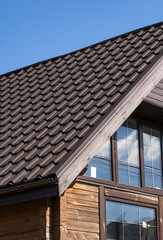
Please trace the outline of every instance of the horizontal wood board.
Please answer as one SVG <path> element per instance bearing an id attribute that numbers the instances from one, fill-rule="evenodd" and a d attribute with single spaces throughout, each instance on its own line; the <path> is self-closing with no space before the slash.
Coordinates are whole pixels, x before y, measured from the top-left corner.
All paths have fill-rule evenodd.
<path id="1" fill-rule="evenodd" d="M 26 240 L 30 239 L 34 240 L 39 239 L 39 234 L 40 214 L 40 202 L 39 200 L 37 201 L 30 201 L 23 203 L 2 207 L 0 209 L 0 239 L 5 240 L 16 240 L 14 239 L 21 240 Z"/>

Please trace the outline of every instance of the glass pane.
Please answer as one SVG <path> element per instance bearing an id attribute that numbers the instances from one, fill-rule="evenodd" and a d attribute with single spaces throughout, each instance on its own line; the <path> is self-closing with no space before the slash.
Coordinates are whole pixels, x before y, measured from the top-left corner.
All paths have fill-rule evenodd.
<path id="1" fill-rule="evenodd" d="M 128 140 L 135 141 L 138 139 L 138 133 L 137 128 L 136 121 L 128 121 L 128 137 L 127 135 Z"/>
<path id="2" fill-rule="evenodd" d="M 118 146 L 118 159 L 120 160 L 127 161 L 128 157 L 127 150 L 127 143 L 126 139 L 123 139 L 118 137 L 117 148 Z"/>
<path id="3" fill-rule="evenodd" d="M 157 148 L 153 148 L 151 149 L 153 161 L 153 168 L 161 170 L 162 167 L 161 162 L 161 150 L 160 152 Z"/>
<path id="4" fill-rule="evenodd" d="M 145 175 L 145 183 L 147 187 L 150 187 L 162 189 L 163 186 L 162 181 L 162 171 L 161 154 L 161 150 L 160 131 L 158 131 L 158 130 L 146 127 L 143 126 L 143 137 L 144 151 L 144 155 Z"/>
<path id="5" fill-rule="evenodd" d="M 117 131 L 117 135 L 121 137 L 126 138 L 127 136 L 126 121 Z"/>
<path id="6" fill-rule="evenodd" d="M 124 204 L 123 205 L 123 221 L 129 223 L 137 223 L 138 225 L 139 221 L 139 207 L 134 205 Z"/>
<path id="7" fill-rule="evenodd" d="M 127 163 L 119 161 L 118 168 L 119 178 L 119 182 L 125 184 L 129 184 L 129 180 L 128 167 Z"/>
<path id="8" fill-rule="evenodd" d="M 153 178 L 152 169 L 150 168 L 145 168 L 145 185 L 148 187 L 153 187 Z"/>
<path id="9" fill-rule="evenodd" d="M 160 132 L 158 130 L 152 129 L 151 143 L 151 147 L 152 146 L 156 148 L 160 149 Z"/>
<path id="10" fill-rule="evenodd" d="M 141 240 L 153 240 L 157 239 L 156 230 L 157 229 L 152 227 L 152 228 L 143 227 L 142 225 L 141 230 Z"/>
<path id="11" fill-rule="evenodd" d="M 163 185 L 162 187 L 163 184 L 162 183 L 162 172 L 158 170 L 155 170 L 153 171 L 154 175 L 154 187 L 160 189 L 162 189 Z"/>
<path id="12" fill-rule="evenodd" d="M 110 222 L 112 221 L 106 223 L 107 236 L 107 240 L 123 240 L 122 224 L 123 223 L 117 222 Z"/>
<path id="13" fill-rule="evenodd" d="M 146 127 L 145 127 L 143 127 L 143 141 L 145 145 L 149 145 L 149 147 L 151 142 L 150 129 Z"/>
<path id="14" fill-rule="evenodd" d="M 118 221 L 122 221 L 122 204 L 117 202 L 107 201 L 106 202 L 106 220 L 109 221 L 107 220 Z"/>
<path id="15" fill-rule="evenodd" d="M 88 170 L 86 171 L 85 176 L 91 176 L 91 177 L 103 179 L 111 181 L 112 179 L 111 163 L 111 159 L 110 161 L 109 159 L 96 156 L 90 161 L 90 163 L 88 165 Z"/>
<path id="16" fill-rule="evenodd" d="M 140 209 L 140 223 L 144 225 L 145 226 L 149 226 L 147 227 L 152 226 L 156 226 L 155 211 L 156 210 L 152 208 L 142 207 Z"/>
<path id="17" fill-rule="evenodd" d="M 118 239 L 127 240 L 143 240 L 141 239 L 148 240 L 155 240 L 157 239 L 156 232 L 156 210 L 152 208 L 139 206 L 117 202 L 110 201 L 106 201 L 106 217 L 107 239 L 110 240 Z"/>
<path id="18" fill-rule="evenodd" d="M 128 160 L 129 164 L 133 164 L 139 166 L 139 154 L 138 145 L 138 141 L 133 142 L 129 141 L 128 142 Z"/>
<path id="19" fill-rule="evenodd" d="M 117 130 L 117 139 L 118 157 L 118 161 L 119 181 L 121 183 L 126 184 L 134 186 L 140 187 L 140 172 L 139 157 L 138 136 L 137 122 L 133 120 L 129 119 Z"/>
<path id="20" fill-rule="evenodd" d="M 138 187 L 140 186 L 140 171 L 138 167 L 134 166 L 130 166 L 129 168 L 130 176 L 130 185 Z"/>
<path id="21" fill-rule="evenodd" d="M 131 224 L 126 224 L 125 222 L 124 227 L 124 240 L 140 240 L 140 236 L 139 225 Z"/>
<path id="22" fill-rule="evenodd" d="M 152 153 L 151 152 L 151 147 L 144 145 L 144 165 L 148 167 L 151 167 L 152 169 L 152 164 L 151 157 Z"/>
<path id="23" fill-rule="evenodd" d="M 88 165 L 88 169 L 85 173 L 85 174 L 83 175 L 110 181 L 112 180 L 112 172 L 111 155 L 111 147 L 110 140 L 108 140 L 104 145 L 91 160 Z"/>
<path id="24" fill-rule="evenodd" d="M 96 155 L 110 157 L 111 153 L 110 152 L 110 141 L 107 141 L 102 148 L 98 151 Z"/>

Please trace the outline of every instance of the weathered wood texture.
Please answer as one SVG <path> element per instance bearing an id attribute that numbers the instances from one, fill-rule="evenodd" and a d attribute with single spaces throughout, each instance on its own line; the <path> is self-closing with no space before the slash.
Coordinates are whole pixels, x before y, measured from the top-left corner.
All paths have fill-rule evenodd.
<path id="1" fill-rule="evenodd" d="M 85 239 L 98 240 L 99 238 L 99 191 L 98 187 L 95 187 L 90 185 L 75 183 L 73 187 L 67 189 L 64 195 L 60 199 L 60 227 L 59 225 L 60 233 L 60 240 L 77 240 L 75 239 L 81 240 Z"/>
<path id="2" fill-rule="evenodd" d="M 134 202 L 146 203 L 149 204 L 158 205 L 159 203 L 158 197 L 155 197 L 141 194 L 128 192 L 123 191 L 119 191 L 111 189 L 107 189 L 106 187 L 105 191 L 105 195 L 108 197 L 112 197 L 120 199 L 130 200 Z"/>
<path id="3" fill-rule="evenodd" d="M 40 200 L 39 213 L 39 240 L 51 240 L 53 239 L 54 231 L 54 210 L 55 200 L 52 198 L 45 198 Z"/>
<path id="4" fill-rule="evenodd" d="M 3 240 L 39 240 L 51 240 L 53 232 L 52 221 L 53 206 L 55 203 L 52 199 L 44 198 L 46 199 L 42 199 L 30 201 L 3 207 L 0 208 L 0 239 Z"/>
<path id="5" fill-rule="evenodd" d="M 13 240 L 17 239 L 17 240 L 21 239 L 22 240 L 26 239 L 31 239 L 35 240 L 38 239 L 39 233 L 39 223 L 40 225 L 39 216 L 40 205 L 38 202 L 40 201 L 36 200 L 38 201 L 30 201 L 25 203 L 21 203 L 3 207 L 0 208 L 0 239 L 3 240 Z"/>
<path id="6" fill-rule="evenodd" d="M 160 215 L 159 216 L 160 220 L 159 218 L 160 222 L 160 234 L 161 240 L 163 240 L 163 198 L 160 197 Z"/>
<path id="7" fill-rule="evenodd" d="M 163 80 L 161 80 L 149 94 L 145 99 L 145 101 L 157 106 L 163 108 Z"/>

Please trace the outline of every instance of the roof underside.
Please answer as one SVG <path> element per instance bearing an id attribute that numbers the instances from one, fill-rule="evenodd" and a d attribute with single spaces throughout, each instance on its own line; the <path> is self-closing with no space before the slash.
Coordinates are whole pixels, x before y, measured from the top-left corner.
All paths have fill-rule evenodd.
<path id="1" fill-rule="evenodd" d="M 145 99 L 145 101 L 149 103 L 158 107 L 159 107 L 163 108 L 163 80 L 161 80 L 150 93 Z"/>
<path id="2" fill-rule="evenodd" d="M 56 170 L 65 163 L 82 143 L 84 143 L 89 135 L 94 132 L 101 121 L 105 118 L 133 87 L 141 78 L 155 63 L 162 56 L 163 50 L 163 23 L 159 23 L 136 31 L 119 36 L 69 54 L 52 59 L 0 76 L 1 95 L 0 99 L 1 103 L 1 118 L 0 185 L 1 188 L 9 187 L 55 176 Z"/>

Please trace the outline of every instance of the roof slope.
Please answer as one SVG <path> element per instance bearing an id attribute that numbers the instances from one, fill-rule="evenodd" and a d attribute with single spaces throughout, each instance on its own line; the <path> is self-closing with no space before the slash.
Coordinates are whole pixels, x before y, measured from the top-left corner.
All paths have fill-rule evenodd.
<path id="1" fill-rule="evenodd" d="M 3 188 L 31 182 L 50 177 L 55 175 L 56 170 L 66 162 L 78 148 L 105 118 L 133 87 L 141 78 L 162 55 L 163 51 L 163 22 L 162 22 L 105 41 L 71 53 L 17 70 L 7 74 L 0 76 L 1 96 L 0 95 L 1 107 L 1 123 L 0 180 L 0 187 Z"/>

